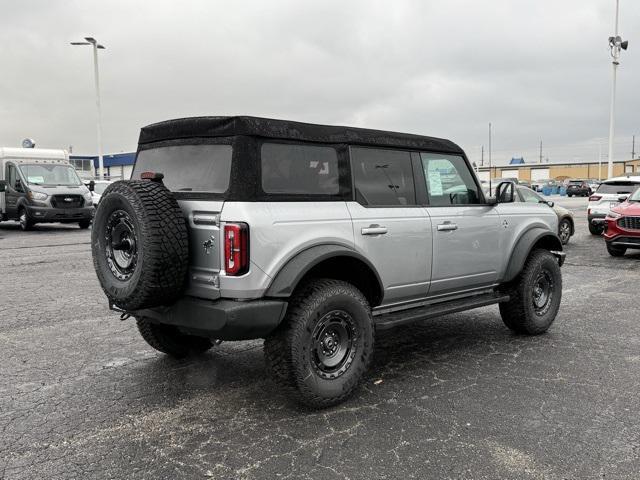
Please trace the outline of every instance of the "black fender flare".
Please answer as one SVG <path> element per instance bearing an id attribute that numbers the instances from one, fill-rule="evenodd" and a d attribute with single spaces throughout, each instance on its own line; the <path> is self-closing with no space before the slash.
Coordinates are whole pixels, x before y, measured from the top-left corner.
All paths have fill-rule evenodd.
<path id="1" fill-rule="evenodd" d="M 17 201 L 16 204 L 16 214 L 18 218 L 19 216 L 19 212 L 21 208 L 27 209 L 29 207 L 28 200 L 25 196 L 20 196 Z"/>
<path id="2" fill-rule="evenodd" d="M 545 247 L 557 256 L 561 266 L 564 258 L 562 243 L 557 234 L 547 229 L 540 227 L 534 227 L 524 232 L 517 241 L 511 253 L 502 281 L 507 282 L 513 280 L 521 271 L 524 266 L 526 260 L 536 244 L 542 241 Z"/>
<path id="3" fill-rule="evenodd" d="M 363 256 L 354 250 L 344 246 L 336 244 L 325 244 L 313 246 L 298 253 L 288 260 L 275 276 L 266 292 L 266 297 L 290 297 L 296 287 L 302 278 L 315 266 L 328 259 L 343 256 L 354 258 L 359 260 L 367 266 L 374 274 L 376 278 L 381 299 L 384 291 L 381 279 L 375 267 Z"/>

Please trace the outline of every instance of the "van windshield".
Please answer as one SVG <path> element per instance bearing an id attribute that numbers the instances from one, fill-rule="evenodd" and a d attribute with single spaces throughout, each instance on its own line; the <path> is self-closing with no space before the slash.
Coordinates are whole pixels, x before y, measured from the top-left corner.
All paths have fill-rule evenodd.
<path id="1" fill-rule="evenodd" d="M 57 164 L 21 164 L 19 168 L 27 183 L 33 185 L 58 186 L 80 186 L 82 183 L 75 170 L 71 165 Z"/>
<path id="2" fill-rule="evenodd" d="M 145 172 L 163 173 L 164 177 L 163 182 L 168 189 L 175 192 L 194 192 L 223 193 L 228 189 L 230 178 L 232 151 L 231 145 L 182 145 L 148 149 L 139 152 L 131 179 L 141 179 L 140 175 Z"/>

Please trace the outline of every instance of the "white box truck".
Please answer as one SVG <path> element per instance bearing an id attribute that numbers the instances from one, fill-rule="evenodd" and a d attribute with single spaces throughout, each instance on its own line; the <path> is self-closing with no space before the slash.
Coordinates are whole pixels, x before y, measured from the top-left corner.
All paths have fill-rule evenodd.
<path id="1" fill-rule="evenodd" d="M 52 222 L 77 223 L 82 228 L 88 228 L 93 217 L 94 209 L 90 190 L 83 183 L 69 161 L 69 156 L 66 150 L 19 148 L 0 148 L 0 221 L 13 220 L 19 221 L 23 230 L 29 230 L 37 223 L 48 223 Z"/>

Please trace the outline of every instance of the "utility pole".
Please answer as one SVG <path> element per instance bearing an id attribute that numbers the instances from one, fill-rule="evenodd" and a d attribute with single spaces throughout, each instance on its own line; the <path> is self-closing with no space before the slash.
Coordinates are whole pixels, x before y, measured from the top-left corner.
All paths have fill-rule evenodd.
<path id="1" fill-rule="evenodd" d="M 602 157 L 602 144 L 600 140 L 598 142 L 598 180 L 601 181 L 602 177 L 601 173 Z"/>
<path id="2" fill-rule="evenodd" d="M 482 145 L 481 148 L 481 166 L 485 165 L 484 164 L 484 145 Z"/>
<path id="3" fill-rule="evenodd" d="M 614 36 L 609 37 L 610 54 L 613 59 L 612 64 L 612 84 L 611 93 L 610 116 L 609 136 L 608 157 L 608 178 L 613 177 L 613 150 L 615 119 L 616 78 L 621 50 L 626 50 L 628 47 L 628 41 L 622 41 L 621 37 L 618 34 L 619 4 L 619 0 L 616 0 L 616 4 L 614 30 Z"/>
<path id="4" fill-rule="evenodd" d="M 489 139 L 488 144 L 489 152 L 488 150 L 489 160 L 489 191 L 491 195 L 492 187 L 491 183 L 492 173 L 492 137 L 492 125 L 490 121 L 489 124 Z"/>
<path id="5" fill-rule="evenodd" d="M 543 156 L 542 153 L 542 140 L 540 140 L 540 144 L 539 159 L 539 163 L 542 163 Z"/>
<path id="6" fill-rule="evenodd" d="M 632 160 L 635 159 L 635 135 L 633 135 L 632 140 L 632 150 L 631 154 L 632 154 L 631 158 Z"/>

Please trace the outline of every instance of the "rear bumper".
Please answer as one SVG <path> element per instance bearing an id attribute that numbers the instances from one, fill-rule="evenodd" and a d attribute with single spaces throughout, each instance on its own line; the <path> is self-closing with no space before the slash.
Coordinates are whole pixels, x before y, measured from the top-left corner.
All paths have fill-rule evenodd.
<path id="1" fill-rule="evenodd" d="M 27 206 L 26 208 L 28 216 L 34 221 L 43 223 L 48 222 L 78 221 L 83 220 L 92 220 L 95 211 L 94 206 L 77 208 L 71 208 L 67 209 L 47 207 Z"/>
<path id="2" fill-rule="evenodd" d="M 605 221 L 606 213 L 593 213 L 588 215 L 588 221 L 590 224 L 603 226 L 605 225 Z"/>
<path id="3" fill-rule="evenodd" d="M 130 313 L 137 317 L 144 317 L 153 322 L 176 326 L 182 331 L 193 334 L 224 340 L 243 340 L 263 338 L 273 331 L 280 323 L 286 311 L 287 302 L 282 300 L 252 300 L 248 301 L 226 300 L 205 300 L 187 296 L 182 298 L 171 306 L 140 310 Z"/>

